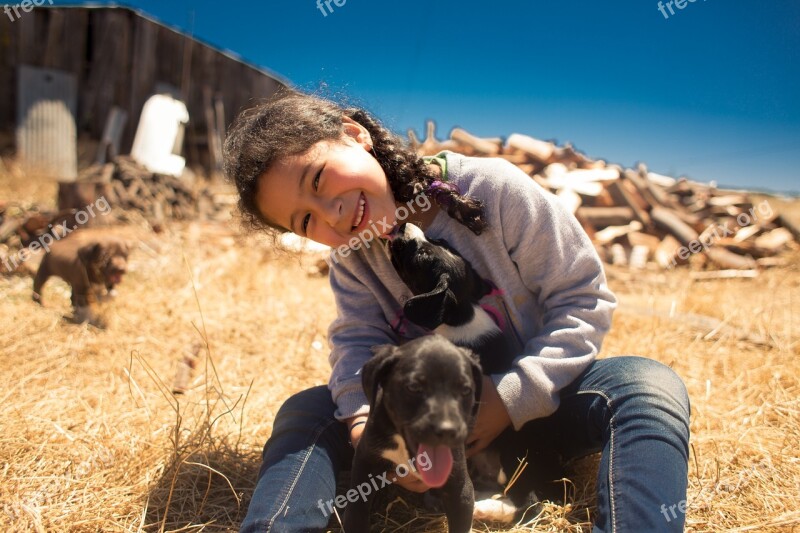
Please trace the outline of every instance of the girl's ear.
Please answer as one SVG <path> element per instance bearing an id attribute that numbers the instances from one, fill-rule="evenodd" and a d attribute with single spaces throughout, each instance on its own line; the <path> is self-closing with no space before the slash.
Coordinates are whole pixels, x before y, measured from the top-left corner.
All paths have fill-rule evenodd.
<path id="1" fill-rule="evenodd" d="M 343 114 L 342 118 L 344 135 L 352 139 L 366 149 L 364 150 L 371 151 L 373 143 L 369 132 L 365 127 L 353 119 Z"/>

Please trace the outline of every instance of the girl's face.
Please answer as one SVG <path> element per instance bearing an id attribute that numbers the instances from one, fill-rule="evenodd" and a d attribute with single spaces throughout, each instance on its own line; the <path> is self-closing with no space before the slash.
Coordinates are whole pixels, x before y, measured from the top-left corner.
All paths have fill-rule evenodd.
<path id="1" fill-rule="evenodd" d="M 388 234 L 396 222 L 395 215 L 396 205 L 384 171 L 370 151 L 371 141 L 368 131 L 350 118 L 344 117 L 344 136 L 338 141 L 322 141 L 312 146 L 307 152 L 279 160 L 260 176 L 256 204 L 268 220 L 299 235 L 332 247 L 337 247 L 347 243 L 374 223 L 381 236 Z"/>

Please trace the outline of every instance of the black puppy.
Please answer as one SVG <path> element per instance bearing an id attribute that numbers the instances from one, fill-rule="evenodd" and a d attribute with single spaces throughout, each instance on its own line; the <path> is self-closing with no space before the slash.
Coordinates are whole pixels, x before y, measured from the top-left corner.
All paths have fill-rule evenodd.
<path id="1" fill-rule="evenodd" d="M 403 313 L 408 320 L 444 336 L 457 345 L 469 348 L 479 355 L 482 371 L 487 375 L 507 372 L 511 369 L 516 353 L 512 343 L 486 311 L 479 304 L 480 299 L 491 291 L 490 287 L 464 258 L 443 240 L 429 241 L 418 227 L 408 222 L 395 227 L 390 236 L 389 250 L 393 266 L 414 295 L 404 303 Z M 557 499 L 559 487 L 551 481 L 564 477 L 558 454 L 543 437 L 531 442 L 510 429 L 498 437 L 488 449 L 470 460 L 476 488 L 481 488 L 490 496 L 499 491 L 516 469 L 521 458 L 526 455 L 530 466 L 508 491 L 508 499 L 477 497 L 475 519 L 509 522 L 521 518 L 524 510 L 540 496 L 551 500 Z"/>
<path id="2" fill-rule="evenodd" d="M 400 346 L 387 345 L 376 347 L 375 354 L 363 367 L 363 386 L 370 403 L 370 415 L 355 453 L 349 494 L 360 494 L 358 498 L 350 499 L 345 511 L 343 526 L 346 533 L 366 532 L 369 528 L 370 495 L 383 486 L 395 481 L 401 472 L 398 465 L 417 465 L 407 475 L 417 475 L 438 494 L 443 504 L 451 533 L 471 531 L 474 499 L 473 485 L 467 472 L 465 442 L 473 425 L 481 392 L 482 374 L 476 357 L 471 351 L 456 346 L 441 336 L 433 335 L 418 338 Z"/>
<path id="3" fill-rule="evenodd" d="M 508 371 L 512 366 L 515 354 L 512 344 L 488 313 L 479 304 L 480 299 L 491 291 L 491 287 L 485 282 L 472 266 L 443 240 L 429 241 L 418 227 L 410 223 L 404 223 L 395 227 L 390 236 L 389 248 L 392 263 L 400 277 L 415 295 L 404 303 L 403 313 L 408 320 L 444 336 L 457 345 L 469 348 L 479 355 L 482 369 L 485 374 L 494 374 Z"/>

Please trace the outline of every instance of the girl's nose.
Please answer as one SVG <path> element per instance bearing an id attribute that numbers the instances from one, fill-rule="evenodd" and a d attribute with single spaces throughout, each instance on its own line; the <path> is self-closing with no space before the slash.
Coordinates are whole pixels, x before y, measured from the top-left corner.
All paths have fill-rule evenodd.
<path id="1" fill-rule="evenodd" d="M 341 199 L 337 197 L 329 199 L 320 199 L 319 205 L 320 215 L 327 224 L 332 227 L 337 227 L 341 222 L 343 214 L 343 203 Z"/>

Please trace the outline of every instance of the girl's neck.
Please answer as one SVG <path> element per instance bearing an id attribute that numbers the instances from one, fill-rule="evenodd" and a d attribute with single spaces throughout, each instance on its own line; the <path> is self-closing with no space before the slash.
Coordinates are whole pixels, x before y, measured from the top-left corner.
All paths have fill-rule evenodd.
<path id="1" fill-rule="evenodd" d="M 404 222 L 410 222 L 417 226 L 424 231 L 425 231 L 432 222 L 440 210 L 439 206 L 430 201 L 430 208 L 424 211 L 420 210 L 410 215 Z M 438 164 L 431 162 L 428 165 L 435 175 L 435 179 L 440 180 L 442 176 L 442 169 Z"/>

